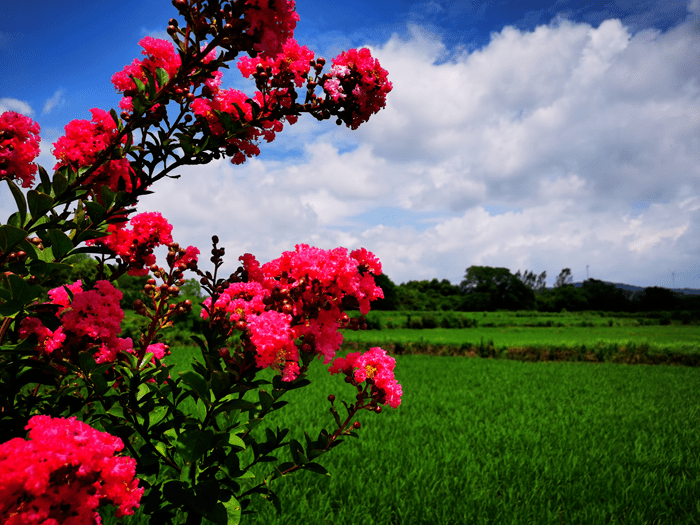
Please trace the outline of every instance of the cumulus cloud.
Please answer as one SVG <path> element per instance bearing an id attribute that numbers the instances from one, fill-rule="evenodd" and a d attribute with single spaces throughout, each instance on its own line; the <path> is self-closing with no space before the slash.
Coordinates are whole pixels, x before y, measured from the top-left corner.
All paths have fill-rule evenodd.
<path id="1" fill-rule="evenodd" d="M 13 111 L 28 116 L 32 116 L 34 112 L 30 104 L 20 100 L 12 98 L 0 98 L 0 114 L 9 111 Z"/>
<path id="2" fill-rule="evenodd" d="M 143 199 L 142 208 L 162 210 L 191 245 L 217 232 L 235 256 L 249 250 L 266 260 L 302 241 L 323 246 L 367 247 L 379 255 L 389 276 L 398 281 L 438 277 L 459 281 L 466 267 L 475 263 L 548 272 L 552 280 L 562 267 L 572 267 L 576 279 L 583 279 L 588 264 L 591 277 L 645 285 L 660 284 L 672 270 L 686 277 L 685 285 L 700 287 L 696 281 L 700 213 L 700 36 L 689 15 L 688 22 L 665 32 L 646 30 L 633 33 L 617 19 L 606 20 L 597 27 L 563 20 L 528 31 L 507 27 L 493 35 L 489 44 L 471 52 L 450 50 L 423 27 L 411 26 L 408 39 L 395 36 L 372 50 L 387 70 L 394 85 L 386 109 L 355 133 L 316 124 L 300 124 L 281 134 L 273 150 L 293 155 L 264 155 L 239 168 L 222 161 L 202 167 L 183 169 L 183 179 L 166 183 L 167 188 Z M 393 208 L 404 220 L 395 225 L 380 218 Z"/>

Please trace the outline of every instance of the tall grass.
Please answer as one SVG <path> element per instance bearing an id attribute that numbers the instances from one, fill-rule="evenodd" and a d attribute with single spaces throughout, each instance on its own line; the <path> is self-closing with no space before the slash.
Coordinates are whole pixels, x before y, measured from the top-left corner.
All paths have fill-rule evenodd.
<path id="1" fill-rule="evenodd" d="M 282 499 L 283 514 L 279 517 L 272 506 L 261 500 L 255 503 L 256 514 L 245 516 L 243 523 L 272 525 L 293 524 L 394 524 L 521 523 L 700 523 L 700 436 L 700 368 L 571 363 L 526 363 L 514 361 L 407 355 L 397 357 L 396 375 L 405 390 L 402 405 L 396 410 L 386 409 L 380 414 L 361 413 L 360 440 L 349 439 L 319 460 L 333 475 L 328 477 L 306 472 L 277 480 L 273 487 Z M 270 418 L 268 425 L 289 426 L 296 440 L 332 425 L 326 397 L 331 393 L 350 401 L 355 392 L 319 363 L 313 363 L 310 387 L 288 393 L 290 404 Z M 187 367 L 186 350 L 173 357 Z"/>

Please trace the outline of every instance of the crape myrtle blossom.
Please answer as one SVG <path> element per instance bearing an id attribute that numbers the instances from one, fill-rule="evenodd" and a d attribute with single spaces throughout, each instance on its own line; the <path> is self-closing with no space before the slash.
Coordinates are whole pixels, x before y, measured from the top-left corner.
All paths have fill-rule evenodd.
<path id="1" fill-rule="evenodd" d="M 383 297 L 383 291 L 375 284 L 373 275 L 381 274 L 381 265 L 373 254 L 364 249 L 356 250 L 350 253 L 344 248 L 325 250 L 301 244 L 293 251 L 284 252 L 281 257 L 261 266 L 251 253 L 240 257 L 243 272 L 248 282 L 230 284 L 213 305 L 210 299 L 206 300 L 201 314 L 203 318 L 225 315 L 231 329 L 241 330 L 255 349 L 257 366 L 282 370 L 284 381 L 293 380 L 298 374 L 298 350 L 323 356 L 325 365 L 330 363 L 343 340 L 340 328 L 351 326 L 352 321 L 343 310 L 359 306 L 363 316 L 370 310 L 370 301 Z"/>
<path id="2" fill-rule="evenodd" d="M 118 135 L 118 129 L 110 114 L 103 110 L 95 108 L 90 110 L 93 116 L 91 120 L 74 120 L 65 126 L 65 134 L 53 144 L 54 148 L 53 153 L 58 160 L 54 170 L 67 166 L 75 170 L 93 165 L 106 148 L 111 145 Z M 90 187 L 95 195 L 100 196 L 100 189 L 104 184 L 114 191 L 117 191 L 119 182 L 123 181 L 126 191 L 132 191 L 131 172 L 130 164 L 126 158 L 114 158 L 107 161 L 83 181 L 83 185 Z M 122 144 L 126 143 L 126 137 L 122 137 Z"/>
<path id="3" fill-rule="evenodd" d="M 26 428 L 29 432 L 28 440 L 15 438 L 0 445 L 0 522 L 6 525 L 90 525 L 103 523 L 97 511 L 103 505 L 115 505 L 117 519 L 132 514 L 138 508 L 145 488 L 139 488 L 135 474 L 136 462 L 132 457 L 115 456 L 125 447 L 120 438 L 98 431 L 73 417 L 67 419 L 38 415 L 31 418 Z"/>
<path id="4" fill-rule="evenodd" d="M 248 25 L 246 32 L 250 35 L 255 35 L 260 41 L 254 45 L 254 50 L 264 57 L 273 56 L 278 54 L 286 41 L 292 38 L 297 24 L 301 17 L 296 13 L 294 0 L 246 0 L 245 5 L 249 8 L 245 11 L 244 18 Z"/>
<path id="5" fill-rule="evenodd" d="M 324 76 L 323 88 L 327 95 L 344 110 L 338 116 L 352 129 L 356 129 L 364 122 L 368 121 L 372 114 L 376 113 L 386 105 L 386 95 L 391 91 L 393 86 L 388 80 L 388 73 L 371 54 L 370 50 L 366 48 L 352 49 L 342 53 L 333 59 L 330 74 Z"/>
<path id="6" fill-rule="evenodd" d="M 358 352 L 351 352 L 344 358 L 337 358 L 329 369 L 331 374 L 343 373 L 347 376 L 352 378 L 357 385 L 366 381 L 370 382 L 380 391 L 376 393 L 379 402 L 389 404 L 392 408 L 396 408 L 401 404 L 402 390 L 401 385 L 397 382 L 394 376 L 395 359 L 391 357 L 382 349 L 377 346 L 362 354 Z"/>
<path id="7" fill-rule="evenodd" d="M 121 324 L 124 318 L 124 313 L 119 304 L 123 294 L 106 280 L 96 282 L 93 289 L 84 291 L 82 281 L 78 280 L 73 284 L 53 289 L 48 292 L 51 302 L 46 304 L 59 305 L 56 315 L 63 323 L 54 331 L 50 330 L 38 318 L 26 317 L 21 321 L 19 333 L 21 339 L 25 339 L 34 333 L 38 338 L 38 344 L 36 348 L 42 356 L 52 361 L 60 368 L 60 361 L 64 358 L 75 362 L 78 352 L 97 347 L 94 356 L 97 364 L 117 362 L 120 352 L 137 353 L 131 338 L 120 338 Z M 169 352 L 167 347 L 162 342 L 148 345 L 146 352 L 154 354 L 154 358 L 163 359 Z"/>
<path id="8" fill-rule="evenodd" d="M 39 342 L 36 348 L 40 354 L 54 362 L 60 367 L 60 360 L 67 359 L 74 362 L 79 352 L 97 346 L 95 357 L 96 363 L 115 362 L 120 351 L 132 351 L 133 345 L 130 338 L 119 338 L 124 314 L 119 304 L 123 294 L 109 282 L 104 280 L 96 282 L 93 289 L 84 291 L 82 281 L 78 280 L 71 285 L 50 290 L 48 295 L 52 300 L 49 304 L 59 305 L 56 315 L 61 321 L 61 326 L 52 332 L 38 318 L 26 317 L 20 322 L 19 338 L 25 339 L 32 334 L 36 334 Z M 73 294 L 71 300 L 66 288 Z"/>
<path id="9" fill-rule="evenodd" d="M 173 243 L 172 234 L 172 225 L 158 212 L 145 212 L 133 216 L 130 221 L 131 228 L 126 227 L 125 223 L 114 223 L 109 225 L 107 229 L 107 236 L 86 241 L 86 244 L 91 245 L 95 244 L 104 246 L 130 266 L 128 272 L 131 276 L 143 276 L 148 274 L 148 268 L 156 262 L 156 258 L 153 252 L 154 248 L 163 245 L 169 245 Z M 177 259 L 177 265 L 184 267 L 190 267 L 196 264 L 199 252 L 197 248 L 190 246 L 185 249 L 185 253 Z"/>
<path id="10" fill-rule="evenodd" d="M 38 166 L 33 162 L 40 152 L 39 140 L 40 126 L 30 118 L 12 111 L 0 113 L 0 179 L 6 178 L 20 180 L 22 187 L 27 188 L 32 186 Z"/>

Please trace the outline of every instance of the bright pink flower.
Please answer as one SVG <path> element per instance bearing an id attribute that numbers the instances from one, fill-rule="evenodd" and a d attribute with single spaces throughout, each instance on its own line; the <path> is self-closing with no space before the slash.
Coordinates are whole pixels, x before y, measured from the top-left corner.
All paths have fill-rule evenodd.
<path id="1" fill-rule="evenodd" d="M 147 57 L 143 60 L 134 59 L 131 64 L 124 67 L 122 71 L 115 73 L 112 77 L 112 82 L 118 92 L 125 93 L 136 89 L 136 86 L 131 77 L 137 78 L 146 85 L 147 79 L 143 69 L 149 71 L 154 77 L 157 68 L 162 68 L 167 72 L 170 78 L 175 76 L 181 64 L 181 60 L 172 43 L 166 40 L 149 37 L 145 37 L 138 43 L 143 49 L 142 54 Z"/>
<path id="2" fill-rule="evenodd" d="M 131 229 L 126 228 L 124 224 L 110 224 L 107 229 L 107 236 L 85 242 L 90 245 L 96 244 L 105 246 L 122 259 L 129 262 L 130 266 L 128 273 L 132 275 L 147 275 L 149 266 L 157 262 L 152 248 L 172 243 L 172 226 L 159 212 L 145 212 L 134 216 L 130 220 Z M 196 259 L 196 255 L 200 252 L 195 248 L 189 247 L 189 255 L 184 256 Z"/>
<path id="3" fill-rule="evenodd" d="M 386 105 L 386 95 L 392 90 L 392 84 L 388 80 L 388 73 L 381 66 L 377 60 L 373 58 L 368 48 L 354 49 L 343 52 L 333 60 L 330 74 L 323 84 L 323 89 L 327 94 L 343 111 L 338 113 L 350 128 L 355 129 Z"/>
<path id="4" fill-rule="evenodd" d="M 79 336 L 85 336 L 107 342 L 117 337 L 121 330 L 120 322 L 124 319 L 124 314 L 119 304 L 123 294 L 107 281 L 103 280 L 96 282 L 93 290 L 76 293 L 69 309 L 64 312 L 62 318 L 64 329 L 70 331 Z"/>
<path id="5" fill-rule="evenodd" d="M 254 47 L 255 51 L 266 56 L 273 56 L 278 54 L 287 40 L 293 37 L 294 30 L 299 19 L 299 15 L 295 11 L 295 2 L 291 0 L 247 0 L 245 3 L 248 8 L 243 16 L 248 25 L 247 34 L 255 36 L 258 42 Z"/>
<path id="6" fill-rule="evenodd" d="M 255 345 L 257 353 L 256 358 L 257 367 L 263 368 L 270 367 L 277 370 L 283 370 L 283 380 L 288 381 L 295 379 L 299 369 L 298 364 L 299 357 L 297 348 L 294 344 L 293 334 L 290 324 L 293 317 L 276 311 L 267 311 L 257 315 L 248 316 L 248 326 L 250 333 L 250 340 Z"/>
<path id="7" fill-rule="evenodd" d="M 389 404 L 392 408 L 396 408 L 401 404 L 402 388 L 394 376 L 395 359 L 389 356 L 385 351 L 377 346 L 362 354 L 358 353 L 350 353 L 344 358 L 337 358 L 328 370 L 332 374 L 343 373 L 352 377 L 358 384 L 369 380 L 380 390 L 383 395 L 384 404 Z"/>
<path id="8" fill-rule="evenodd" d="M 37 169 L 37 165 L 33 162 L 40 152 L 39 143 L 40 126 L 30 118 L 18 113 L 10 111 L 0 114 L 0 179 L 4 178 L 21 180 L 23 188 L 27 188 L 32 186 Z"/>
<path id="9" fill-rule="evenodd" d="M 72 524 L 77 525 L 91 525 L 101 522 L 97 510 L 99 506 L 111 504 L 117 507 L 116 517 L 132 515 L 139 506 L 144 489 L 139 487 L 135 472 L 136 463 L 133 458 L 114 456 L 123 449 L 123 442 L 117 437 L 96 430 L 73 417 L 66 419 L 43 416 L 33 416 L 26 427 L 29 431 L 29 439 L 16 438 L 0 445 L 0 522 L 6 525 Z"/>
<path id="10" fill-rule="evenodd" d="M 83 291 L 82 284 L 82 280 L 79 280 L 70 285 L 65 285 L 49 290 L 48 294 L 51 299 L 53 304 L 59 304 L 62 308 L 57 312 L 59 313 L 66 307 L 70 305 L 71 299 L 66 289 L 67 287 L 71 294 L 75 295 L 75 294 Z"/>
<path id="11" fill-rule="evenodd" d="M 262 285 L 256 282 L 249 282 L 247 283 L 232 283 L 228 287 L 219 297 L 216 302 L 214 308 L 218 310 L 223 309 L 230 314 L 229 319 L 232 322 L 242 320 L 246 320 L 250 315 L 260 314 L 265 311 L 265 305 L 262 300 L 270 293 L 262 287 Z M 209 313 L 203 308 L 201 312 L 201 316 L 204 320 L 209 318 Z M 211 298 L 208 298 L 203 302 L 207 309 L 211 309 Z"/>
<path id="12" fill-rule="evenodd" d="M 66 337 L 62 326 L 53 331 L 44 326 L 40 319 L 28 317 L 23 319 L 20 324 L 19 335 L 21 339 L 25 339 L 32 334 L 36 334 L 38 338 L 38 345 L 36 349 L 45 354 L 49 355 L 61 348 Z"/>
<path id="13" fill-rule="evenodd" d="M 308 73 L 310 69 L 310 61 L 314 59 L 314 52 L 310 50 L 305 46 L 300 46 L 296 40 L 291 38 L 283 44 L 281 52 L 275 56 L 255 57 L 257 58 L 243 57 L 239 58 L 238 67 L 244 77 L 248 78 L 255 73 L 258 65 L 266 69 L 270 66 L 273 76 L 277 76 L 288 74 L 292 76 L 297 87 L 301 87 L 305 81 L 303 75 Z"/>
<path id="14" fill-rule="evenodd" d="M 65 135 L 61 137 L 53 144 L 54 148 L 53 154 L 59 160 L 53 169 L 57 169 L 63 166 L 70 166 L 75 169 L 93 165 L 99 156 L 116 138 L 118 131 L 115 123 L 110 114 L 102 110 L 95 108 L 90 110 L 93 116 L 92 120 L 74 120 L 65 126 Z M 132 190 L 131 175 L 132 171 L 128 159 L 122 158 L 107 161 L 82 182 L 99 195 L 99 189 L 105 185 L 114 191 L 118 191 L 121 180 L 127 192 Z M 125 136 L 121 143 L 127 142 Z"/>

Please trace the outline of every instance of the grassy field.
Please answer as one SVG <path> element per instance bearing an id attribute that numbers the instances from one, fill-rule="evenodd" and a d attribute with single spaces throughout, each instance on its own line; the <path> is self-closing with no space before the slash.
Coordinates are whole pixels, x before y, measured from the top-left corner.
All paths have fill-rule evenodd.
<path id="1" fill-rule="evenodd" d="M 245 517 L 243 523 L 273 525 L 294 523 L 367 525 L 493 523 L 630 523 L 700 523 L 700 436 L 700 368 L 571 363 L 525 363 L 513 361 L 406 355 L 397 357 L 396 375 L 405 390 L 402 405 L 396 410 L 387 408 L 380 414 L 362 414 L 359 440 L 351 439 L 320 459 L 333 475 L 328 477 L 306 472 L 274 482 L 284 509 L 281 517 L 262 499 L 254 506 L 259 513 Z M 292 427 L 292 437 L 303 440 L 303 429 L 313 433 L 331 424 L 326 397 L 329 393 L 348 399 L 355 393 L 337 377 L 330 377 L 322 365 L 313 363 L 310 387 L 289 393 L 290 404 L 278 413 L 267 424 Z M 193 349 L 177 348 L 171 357 L 181 370 L 186 368 Z"/>
<path id="2" fill-rule="evenodd" d="M 700 325 L 638 326 L 603 326 L 583 327 L 577 326 L 555 327 L 527 327 L 519 326 L 483 327 L 455 329 L 451 328 L 372 330 L 354 332 L 345 330 L 344 334 L 346 341 L 420 343 L 460 345 L 466 343 L 477 344 L 481 341 L 492 341 L 497 348 L 503 348 L 515 346 L 549 346 L 553 345 L 568 346 L 593 346 L 598 343 L 624 342 L 645 343 L 652 349 L 672 349 L 676 351 L 697 352 L 700 347 Z"/>
<path id="3" fill-rule="evenodd" d="M 250 523 L 271 525 L 287 523 L 326 524 L 582 523 L 700 523 L 700 478 L 700 440 L 697 430 L 700 419 L 700 370 L 687 368 L 561 363 L 527 363 L 446 357 L 398 356 L 396 372 L 405 392 L 401 408 L 364 416 L 359 440 L 343 444 L 323 459 L 332 474 L 330 478 L 307 475 L 280 481 L 279 488 L 285 511 L 281 518 L 266 504 Z M 298 399 L 278 423 L 295 425 L 304 420 L 327 424 L 325 396 L 331 392 L 338 394 L 343 386 L 316 368 L 314 390 L 295 392 Z"/>

